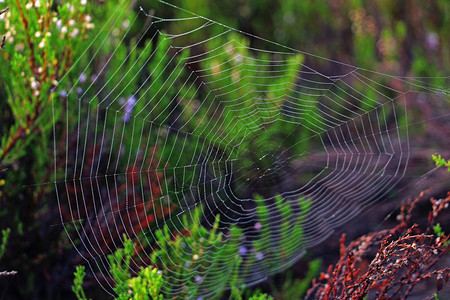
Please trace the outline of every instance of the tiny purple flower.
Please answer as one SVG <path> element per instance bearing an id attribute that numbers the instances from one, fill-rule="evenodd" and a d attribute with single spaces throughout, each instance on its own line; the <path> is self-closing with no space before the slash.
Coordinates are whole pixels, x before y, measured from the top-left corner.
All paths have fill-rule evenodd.
<path id="1" fill-rule="evenodd" d="M 87 77 L 85 73 L 81 73 L 81 76 L 80 74 L 79 79 L 80 83 L 82 83 L 86 82 Z"/>
<path id="2" fill-rule="evenodd" d="M 195 278 L 195 282 L 197 283 L 201 283 L 203 279 L 202 278 L 201 276 L 197 275 Z"/>
<path id="3" fill-rule="evenodd" d="M 125 112 L 122 118 L 124 123 L 126 123 L 130 121 L 130 114 L 126 113 Z"/>
<path id="4" fill-rule="evenodd" d="M 257 252 L 255 256 L 257 260 L 262 260 L 264 258 L 264 254 L 261 252 Z"/>
<path id="5" fill-rule="evenodd" d="M 430 50 L 434 51 L 438 49 L 439 47 L 439 37 L 436 33 L 432 32 L 430 32 L 426 34 L 426 44 Z"/>
<path id="6" fill-rule="evenodd" d="M 239 255 L 241 256 L 245 256 L 247 254 L 248 250 L 245 246 L 241 246 L 239 249 Z"/>
<path id="7" fill-rule="evenodd" d="M 65 98 L 69 95 L 68 94 L 66 90 L 61 90 L 60 92 L 60 96 L 64 98 Z"/>
<path id="8" fill-rule="evenodd" d="M 77 94 L 80 95 L 83 93 L 83 89 L 80 87 L 79 86 L 76 90 Z"/>
<path id="9" fill-rule="evenodd" d="M 261 223 L 260 222 L 256 222 L 254 226 L 254 227 L 256 230 L 260 230 L 262 227 Z"/>
<path id="10" fill-rule="evenodd" d="M 157 274 L 162 275 L 163 274 L 162 270 L 158 270 L 157 273 Z"/>
<path id="11" fill-rule="evenodd" d="M 128 122 L 130 120 L 132 111 L 133 111 L 134 106 L 136 102 L 136 99 L 134 95 L 133 95 L 129 97 L 126 103 L 125 108 L 124 114 L 122 118 L 124 122 Z"/>

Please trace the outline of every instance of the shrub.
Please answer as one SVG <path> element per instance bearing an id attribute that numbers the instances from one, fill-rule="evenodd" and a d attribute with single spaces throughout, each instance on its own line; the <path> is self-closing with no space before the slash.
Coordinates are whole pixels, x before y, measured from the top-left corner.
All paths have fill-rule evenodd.
<path id="1" fill-rule="evenodd" d="M 406 298 L 419 283 L 432 278 L 436 278 L 436 294 L 450 278 L 450 268 L 436 268 L 436 263 L 447 254 L 450 248 L 448 242 L 450 235 L 440 232 L 434 235 L 435 218 L 449 206 L 450 200 L 450 191 L 446 198 L 438 200 L 431 199 L 432 209 L 429 214 L 428 225 L 424 230 L 415 224 L 409 225 L 413 222 L 412 213 L 421 196 L 404 204 L 398 217 L 400 223 L 394 228 L 365 235 L 345 246 L 345 233 L 341 239 L 340 259 L 334 266 L 330 265 L 327 271 L 321 274 L 318 280 L 314 280 L 312 288 L 308 292 L 306 299 L 363 299 L 368 296 L 380 299 L 389 299 Z M 367 265 L 365 260 L 373 249 L 378 249 L 376 255 Z"/>

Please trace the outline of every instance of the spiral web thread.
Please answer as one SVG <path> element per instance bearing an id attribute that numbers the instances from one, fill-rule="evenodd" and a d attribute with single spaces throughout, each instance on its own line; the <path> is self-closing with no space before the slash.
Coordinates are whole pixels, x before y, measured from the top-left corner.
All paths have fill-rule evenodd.
<path id="1" fill-rule="evenodd" d="M 63 99 L 66 112 L 60 115 L 54 111 L 55 188 L 61 214 L 61 222 L 80 258 L 76 263 L 86 263 L 100 284 L 111 294 L 114 283 L 109 274 L 110 262 L 105 257 L 123 246 L 123 235 L 137 244 L 132 266 L 156 265 L 162 272 L 165 283 L 162 289 L 166 297 L 188 296 L 186 286 L 198 286 L 198 295 L 213 296 L 222 285 L 223 274 L 232 273 L 237 256 L 243 260 L 237 271 L 243 283 L 253 284 L 292 265 L 311 247 L 320 244 L 339 227 L 378 201 L 385 199 L 404 178 L 421 176 L 426 172 L 409 164 L 410 157 L 419 146 L 409 144 L 409 131 L 422 129 L 427 123 L 446 119 L 448 115 L 448 89 L 429 85 L 423 79 L 396 77 L 363 69 L 285 47 L 259 38 L 268 48 L 253 48 L 241 37 L 249 35 L 192 13 L 186 13 L 186 18 L 166 19 L 145 15 L 152 20 L 145 32 L 155 32 L 144 46 L 143 55 L 134 61 L 129 58 L 137 54 L 136 46 L 128 47 L 125 61 L 114 65 L 110 63 L 121 49 L 114 49 L 102 68 L 90 81 L 80 77 Z M 189 240 L 189 244 L 162 251 L 158 246 L 156 232 L 166 227 L 170 229 L 160 237 L 169 241 L 188 232 L 188 222 L 199 221 L 206 229 L 216 228 L 223 235 L 219 243 L 207 244 L 209 230 L 200 231 Z M 162 33 L 159 29 L 176 21 L 185 32 Z M 108 24 L 99 30 L 106 38 L 110 37 L 116 21 L 113 15 Z M 420 114 L 412 113 L 424 101 L 439 109 Z M 89 66 L 97 57 L 96 49 L 89 47 L 83 55 Z M 209 37 L 198 40 L 198 32 L 214 32 Z M 132 80 L 138 82 L 137 89 L 130 90 Z M 221 253 L 219 262 L 212 253 Z M 183 269 L 193 276 L 182 276 Z M 184 265 L 174 266 L 176 261 L 182 261 Z M 220 221 L 214 226 L 217 214 Z M 126 39 L 128 31 L 118 45 Z M 334 70 L 328 75 L 324 70 Z"/>

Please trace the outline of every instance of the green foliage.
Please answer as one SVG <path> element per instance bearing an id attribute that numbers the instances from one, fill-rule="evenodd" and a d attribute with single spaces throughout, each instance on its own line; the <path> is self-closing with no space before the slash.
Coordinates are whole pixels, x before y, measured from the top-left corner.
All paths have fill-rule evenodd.
<path id="1" fill-rule="evenodd" d="M 213 39 L 207 44 L 208 56 L 204 57 L 200 64 L 205 84 L 204 90 L 198 90 L 197 86 L 192 86 L 186 91 L 187 95 L 196 95 L 198 97 L 184 96 L 179 100 L 184 112 L 181 117 L 195 136 L 213 145 L 218 154 L 206 156 L 215 164 L 223 166 L 222 158 L 236 159 L 239 164 L 235 177 L 239 179 L 239 190 L 235 191 L 238 195 L 249 189 L 249 185 L 262 178 L 270 180 L 275 174 L 280 153 L 288 149 L 297 157 L 309 149 L 310 139 L 314 134 L 313 130 L 301 127 L 293 120 L 294 117 L 284 113 L 285 100 L 302 92 L 301 86 L 297 85 L 298 75 L 303 67 L 304 57 L 300 54 L 281 55 L 279 65 L 272 63 L 273 56 L 263 51 L 249 50 L 250 40 L 241 35 L 233 33 L 220 38 Z M 300 107 L 307 107 L 299 112 L 309 128 L 318 128 L 322 118 L 315 105 L 314 95 L 302 95 Z M 277 192 L 270 190 L 270 186 L 265 185 L 266 193 L 273 195 Z M 196 98 L 203 99 L 200 103 Z"/>
<path id="2" fill-rule="evenodd" d="M 320 259 L 309 261 L 308 265 L 308 269 L 304 277 L 300 279 L 292 277 L 292 273 L 287 274 L 282 285 L 279 289 L 272 285 L 272 290 L 276 299 L 302 299 L 302 298 L 310 287 L 313 279 L 317 277 L 320 271 L 321 263 Z"/>
<path id="3" fill-rule="evenodd" d="M 2 238 L 0 248 L 0 260 L 3 257 L 6 251 L 6 248 L 8 241 L 10 233 L 10 228 L 7 228 L 2 230 Z"/>
<path id="4" fill-rule="evenodd" d="M 142 268 L 136 277 L 131 277 L 130 270 L 130 262 L 134 253 L 135 245 L 124 235 L 124 248 L 116 250 L 114 254 L 107 256 L 111 266 L 110 273 L 113 277 L 116 284 L 114 289 L 117 294 L 116 299 L 120 300 L 133 299 L 139 300 L 162 299 L 160 292 L 163 282 L 162 275 L 157 269 L 150 267 L 146 267 Z"/>
<path id="5" fill-rule="evenodd" d="M 158 267 L 160 264 L 163 274 L 168 276 L 166 278 L 167 283 L 172 283 L 167 287 L 183 284 L 189 295 L 196 296 L 200 291 L 212 293 L 212 297 L 216 298 L 227 288 L 228 284 L 235 286 L 240 286 L 237 281 L 238 275 L 238 269 L 241 262 L 238 256 L 238 249 L 241 232 L 238 228 L 231 227 L 229 236 L 225 238 L 221 232 L 218 232 L 219 218 L 217 217 L 215 222 L 213 228 L 209 230 L 200 225 L 201 209 L 196 209 L 193 213 L 192 220 L 188 220 L 185 215 L 183 222 L 183 228 L 189 228 L 189 236 L 178 235 L 173 239 L 166 225 L 163 229 L 155 232 L 158 248 L 151 256 L 152 260 Z M 172 291 L 165 289 L 168 294 L 177 293 L 177 290 Z M 216 270 L 209 274 L 208 270 Z M 172 270 L 169 277 L 168 270 Z"/>
<path id="6" fill-rule="evenodd" d="M 126 293 L 128 290 L 128 281 L 131 277 L 130 270 L 130 263 L 132 256 L 134 253 L 134 244 L 125 235 L 123 236 L 124 242 L 124 248 L 116 250 L 113 255 L 108 255 L 108 260 L 110 264 L 110 272 L 116 284 L 114 289 L 118 295 L 118 299 L 127 299 Z"/>
<path id="7" fill-rule="evenodd" d="M 60 1 L 48 1 L 9 0 L 0 2 L 0 11 L 7 7 L 7 12 L 0 14 L 0 34 L 5 37 L 0 54 L 2 58 L 0 92 L 0 121 L 0 227 L 9 227 L 16 235 L 8 240 L 8 246 L 12 251 L 2 253 L 5 257 L 4 266 L 18 271 L 22 276 L 12 284 L 8 291 L 22 298 L 41 298 L 50 291 L 48 278 L 54 278 L 68 275 L 60 272 L 67 269 L 62 265 L 71 264 L 69 260 L 60 258 L 67 255 L 68 243 L 66 234 L 52 228 L 49 223 L 50 219 L 57 220 L 58 208 L 50 192 L 53 185 L 47 184 L 53 171 L 51 154 L 54 120 L 61 120 L 66 108 L 63 104 L 64 93 L 71 88 L 81 72 L 80 55 L 86 48 L 85 43 L 92 41 L 94 36 L 89 35 L 95 27 L 93 17 L 94 12 L 97 18 L 95 22 L 105 22 L 99 16 L 102 9 L 92 11 L 85 1 L 76 0 Z M 57 293 L 67 292 L 68 286 L 53 291 L 51 298 L 58 298 Z"/>
<path id="8" fill-rule="evenodd" d="M 139 276 L 129 279 L 129 286 L 132 293 L 131 295 L 132 299 L 141 300 L 148 300 L 152 299 L 156 300 L 163 299 L 163 296 L 159 293 L 163 283 L 162 275 L 158 273 L 158 269 L 151 269 L 150 267 L 146 267 L 141 270 Z"/>
<path id="9" fill-rule="evenodd" d="M 239 99 L 243 100 L 231 105 L 218 106 L 222 109 L 219 119 L 223 121 L 217 131 L 229 133 L 219 140 L 225 145 L 233 141 L 240 141 L 243 146 L 239 148 L 239 152 L 246 151 L 255 151 L 258 158 L 263 155 L 262 150 L 271 152 L 276 149 L 271 149 L 252 147 L 252 143 L 263 145 L 267 144 L 271 147 L 275 147 L 274 143 L 267 143 L 274 138 L 286 138 L 295 126 L 289 124 L 280 112 L 282 108 L 283 96 L 288 96 L 292 94 L 297 75 L 302 68 L 303 56 L 299 54 L 285 58 L 287 66 L 280 70 L 271 65 L 271 58 L 269 54 L 262 52 L 251 52 L 247 47 L 251 44 L 248 39 L 236 34 L 231 34 L 226 41 L 220 39 L 211 41 L 208 47 L 212 52 L 209 57 L 202 62 L 202 67 L 208 75 L 204 76 L 209 79 L 209 89 L 219 94 L 218 99 L 206 99 L 210 101 L 222 101 L 226 103 L 228 99 Z M 193 123 L 201 125 L 195 130 L 199 133 L 205 132 L 205 126 L 208 126 L 208 122 L 201 122 L 199 116 L 210 113 L 206 112 L 193 116 L 199 120 Z M 255 134 L 262 129 L 266 129 L 265 134 L 258 137 L 257 142 L 250 132 Z M 218 140 L 213 131 L 206 138 L 212 141 Z M 263 76 L 275 70 L 278 77 Z M 296 138 L 292 136 L 292 140 L 288 138 L 288 143 Z M 232 153 L 234 157 L 239 153 Z"/>
<path id="10" fill-rule="evenodd" d="M 438 236 L 440 237 L 444 235 L 445 234 L 442 230 L 441 225 L 440 227 L 440 223 L 438 223 L 434 226 L 433 227 L 434 233 Z"/>
<path id="11" fill-rule="evenodd" d="M 133 247 L 129 240 L 125 240 L 125 249 L 120 249 L 110 256 L 111 264 L 111 273 L 114 277 L 116 281 L 115 291 L 118 293 L 116 299 L 155 300 L 163 299 L 160 290 L 163 283 L 162 276 L 156 269 L 149 267 L 142 268 L 137 277 L 130 278 L 129 269 L 129 262 L 131 258 L 131 254 L 127 251 Z M 84 290 L 82 286 L 85 275 L 85 266 L 77 266 L 73 285 L 72 290 L 75 294 L 78 300 L 87 300 Z M 116 259 L 118 259 L 124 262 L 117 262 Z"/>
<path id="12" fill-rule="evenodd" d="M 50 121 L 52 112 L 49 105 L 57 95 L 56 90 L 59 81 L 69 70 L 73 66 L 74 60 L 89 32 L 93 25 L 87 21 L 86 7 L 76 0 L 67 1 L 65 5 L 57 6 L 57 11 L 52 11 L 52 1 L 46 1 L 31 2 L 24 0 L 7 2 L 9 10 L 6 14 L 1 31 L 5 32 L 6 43 L 2 53 L 5 62 L 1 70 L 3 77 L 7 78 L 6 87 L 8 108 L 1 117 L 9 127 L 2 137 L 0 151 L 0 165 L 3 166 L 11 163 L 23 156 L 27 145 L 40 134 L 46 134 L 52 126 Z M 53 114 L 60 114 L 60 107 L 55 107 Z"/>
<path id="13" fill-rule="evenodd" d="M 308 213 L 311 201 L 307 199 L 300 198 L 296 201 L 289 201 L 278 195 L 274 198 L 277 210 L 273 210 L 269 212 L 266 201 L 262 197 L 256 196 L 255 201 L 257 205 L 256 209 L 258 220 L 261 225 L 260 233 L 261 237 L 253 242 L 253 246 L 256 254 L 262 255 L 264 259 L 261 263 L 267 271 L 275 269 L 281 265 L 289 263 L 298 260 L 299 249 L 304 249 L 303 244 L 303 228 L 302 224 Z M 280 220 L 274 225 L 270 220 L 277 216 Z M 296 212 L 293 207 L 300 207 L 302 210 Z M 275 243 L 278 247 L 273 247 Z"/>
<path id="14" fill-rule="evenodd" d="M 259 294 L 255 294 L 250 297 L 249 300 L 271 300 L 274 298 L 266 294 L 262 293 L 257 293 Z"/>
<path id="15" fill-rule="evenodd" d="M 199 225 L 200 210 L 196 210 L 193 222 L 189 224 L 185 218 L 185 226 L 189 225 L 191 236 L 184 236 L 178 235 L 175 239 L 171 239 L 167 225 L 161 230 L 155 232 L 160 249 L 155 251 L 152 255 L 152 260 L 155 265 L 164 264 L 181 273 L 176 277 L 167 276 L 167 282 L 184 282 L 190 295 L 195 296 L 206 281 L 213 282 L 214 290 L 223 293 L 228 282 L 236 286 L 237 268 L 240 262 L 236 254 L 237 250 L 235 243 L 227 243 L 223 246 L 222 234 L 217 232 L 218 218 L 211 232 Z M 130 262 L 134 253 L 134 244 L 124 236 L 124 249 L 118 249 L 114 254 L 107 256 L 111 267 L 110 272 L 116 284 L 114 289 L 117 294 L 117 299 L 127 299 L 131 296 L 135 299 L 163 299 L 160 290 L 163 284 L 162 275 L 167 269 L 158 272 L 157 269 L 143 268 L 136 277 L 131 278 L 130 271 Z M 202 280 L 203 284 L 198 282 L 198 271 L 205 271 L 209 266 L 215 268 L 226 264 L 226 272 Z M 76 275 L 74 286 L 80 286 L 79 281 L 80 275 Z M 230 255 L 236 255 L 236 260 L 229 261 Z M 205 251 L 211 246 L 218 251 Z M 204 243 L 196 244 L 200 240 Z M 170 294 L 172 291 L 164 290 Z M 234 234 L 238 234 L 235 228 Z"/>
<path id="16" fill-rule="evenodd" d="M 450 160 L 446 160 L 443 158 L 442 158 L 440 154 L 438 155 L 434 155 L 433 153 L 432 158 L 436 164 L 437 167 L 447 167 L 449 172 L 450 172 Z"/>
<path id="17" fill-rule="evenodd" d="M 124 248 L 116 250 L 114 254 L 108 255 L 110 266 L 110 273 L 116 284 L 114 288 L 118 299 L 127 299 L 132 295 L 138 299 L 150 295 L 151 299 L 158 299 L 163 282 L 162 276 L 166 274 L 163 291 L 169 295 L 177 294 L 177 290 L 170 291 L 170 287 L 182 284 L 185 292 L 194 298 L 202 291 L 214 299 L 218 298 L 229 288 L 231 299 L 242 299 L 244 287 L 243 274 L 249 271 L 253 264 L 257 259 L 257 253 L 271 247 L 264 247 L 265 243 L 272 241 L 279 242 L 281 249 L 280 253 L 263 253 L 277 263 L 285 262 L 295 256 L 301 246 L 302 234 L 301 224 L 307 214 L 307 210 L 294 216 L 289 202 L 277 195 L 276 200 L 279 213 L 282 218 L 281 232 L 283 237 L 278 241 L 275 236 L 271 236 L 267 221 L 269 217 L 264 204 L 259 204 L 257 210 L 257 216 L 261 223 L 261 237 L 253 242 L 255 254 L 243 260 L 238 254 L 239 247 L 242 236 L 242 231 L 233 225 L 229 230 L 229 234 L 225 235 L 218 231 L 219 217 L 216 217 L 213 227 L 209 230 L 200 225 L 202 211 L 199 207 L 193 211 L 191 219 L 184 215 L 182 227 L 189 228 L 189 235 L 176 234 L 175 237 L 166 224 L 162 229 L 154 231 L 155 240 L 153 244 L 159 246 L 151 255 L 152 262 L 160 271 L 149 267 L 142 269 L 136 277 L 132 278 L 130 266 L 130 262 L 135 253 L 135 246 L 129 238 L 123 237 Z M 308 272 L 303 280 L 291 281 L 283 286 L 283 290 L 288 290 L 290 294 L 302 295 L 318 271 L 320 261 L 316 260 L 310 263 Z M 79 293 L 80 289 L 75 287 L 81 286 L 80 274 L 76 274 L 73 290 Z M 301 199 L 295 204 L 300 204 L 305 210 L 309 208 L 308 201 Z M 273 299 L 264 294 L 253 295 L 251 299 Z M 263 264 L 267 267 L 266 259 Z"/>
<path id="18" fill-rule="evenodd" d="M 72 287 L 72 291 L 74 292 L 78 300 L 88 300 L 88 299 L 85 294 L 84 290 L 82 286 L 85 275 L 86 275 L 84 266 L 77 266 L 74 275 L 74 282 Z"/>
<path id="19" fill-rule="evenodd" d="M 445 236 L 445 233 L 441 227 L 440 223 L 437 223 L 437 224 L 433 226 L 434 233 L 439 237 L 441 237 Z M 446 241 L 444 245 L 447 247 L 449 244 L 450 246 L 450 241 Z"/>
<path id="20" fill-rule="evenodd" d="M 218 292 L 213 298 L 217 297 L 223 292 L 229 283 L 235 287 L 240 286 L 237 280 L 238 276 L 237 272 L 240 262 L 237 253 L 238 243 L 231 238 L 225 243 L 221 232 L 217 232 L 219 219 L 217 218 L 212 230 L 208 230 L 200 225 L 201 210 L 197 209 L 194 213 L 193 220 L 189 221 L 184 217 L 184 226 L 190 229 L 190 235 L 186 236 L 178 235 L 173 240 L 167 226 L 155 232 L 159 249 L 152 253 L 151 258 L 155 265 L 164 265 L 158 273 L 156 269 L 143 268 L 137 277 L 131 279 L 130 268 L 130 262 L 134 252 L 134 244 L 124 236 L 124 249 L 118 249 L 114 254 L 107 256 L 111 267 L 110 272 L 116 283 L 114 289 L 117 294 L 117 299 L 130 299 L 130 290 L 136 299 L 159 299 L 163 297 L 159 293 L 162 283 L 162 276 L 169 268 L 178 275 L 166 277 L 166 282 L 175 284 L 183 282 L 188 293 L 194 297 L 201 289 L 214 287 L 212 291 Z M 224 268 L 220 274 L 213 274 L 209 277 L 198 279 L 201 274 L 205 273 L 209 268 Z M 239 238 L 239 229 L 233 228 L 231 235 Z M 165 291 L 170 294 L 177 292 L 166 290 L 172 285 L 167 285 Z"/>

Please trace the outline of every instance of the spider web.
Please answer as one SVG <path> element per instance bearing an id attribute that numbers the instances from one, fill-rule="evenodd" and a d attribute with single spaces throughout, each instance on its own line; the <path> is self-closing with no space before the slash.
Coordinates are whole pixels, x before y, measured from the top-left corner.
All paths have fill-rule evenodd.
<path id="1" fill-rule="evenodd" d="M 404 178 L 420 178 L 433 168 L 425 162 L 411 163 L 411 156 L 426 145 L 410 145 L 410 132 L 418 132 L 431 122 L 448 120 L 448 89 L 431 85 L 423 78 L 408 78 L 379 73 L 293 49 L 251 35 L 189 12 L 183 18 L 167 19 L 148 15 L 141 11 L 150 20 L 145 32 L 151 36 L 149 41 L 140 40 L 126 49 L 125 60 L 113 63 L 125 48 L 115 47 L 108 58 L 100 58 L 98 49 L 113 33 L 117 16 L 113 15 L 80 59 L 88 62 L 84 72 L 97 60 L 103 61 L 99 72 L 86 80 L 84 73 L 58 101 L 63 101 L 64 112 L 59 114 L 53 102 L 54 127 L 55 188 L 60 210 L 61 222 L 82 263 L 86 263 L 100 284 L 111 294 L 114 283 L 109 273 L 111 266 L 106 256 L 123 246 L 124 236 L 136 243 L 137 249 L 132 266 L 158 265 L 164 277 L 164 297 L 188 296 L 186 286 L 197 286 L 199 295 L 214 296 L 219 288 L 228 284 L 221 281 L 222 276 L 233 271 L 233 261 L 240 257 L 239 278 L 249 286 L 292 265 L 310 248 L 323 242 L 338 228 L 374 204 L 393 195 L 395 186 L 405 188 Z M 189 221 L 199 221 L 206 229 L 216 228 L 223 235 L 220 243 L 204 247 L 210 235 L 204 231 L 176 249 L 170 241 L 187 234 Z M 162 32 L 168 24 L 178 23 L 183 32 Z M 167 239 L 169 249 L 159 249 L 157 238 Z M 436 109 L 416 113 L 425 102 Z M 253 47 L 248 38 L 256 39 L 266 47 Z M 121 45 L 132 35 L 127 30 L 117 45 Z M 222 253 L 218 263 L 212 253 Z M 241 234 L 232 234 L 232 228 L 239 228 Z M 199 31 L 208 37 L 199 40 Z M 173 265 L 182 260 L 183 265 Z"/>

